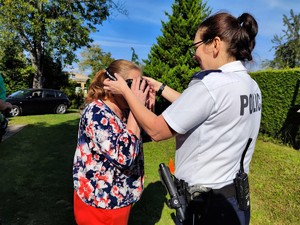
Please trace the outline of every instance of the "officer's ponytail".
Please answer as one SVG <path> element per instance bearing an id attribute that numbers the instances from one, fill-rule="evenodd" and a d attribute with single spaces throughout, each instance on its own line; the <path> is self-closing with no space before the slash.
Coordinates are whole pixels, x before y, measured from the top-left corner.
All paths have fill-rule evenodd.
<path id="1" fill-rule="evenodd" d="M 245 54 L 240 53 L 240 58 L 244 58 L 250 61 L 251 59 L 252 61 L 252 57 L 251 53 L 255 46 L 255 38 L 257 34 L 258 30 L 258 26 L 256 21 L 251 15 L 247 13 L 244 13 L 239 17 L 237 19 L 242 29 L 241 30 L 241 35 L 243 38 L 239 41 L 242 43 L 247 42 L 249 43 L 245 45 L 244 48 L 241 46 L 240 51 L 245 51 Z"/>

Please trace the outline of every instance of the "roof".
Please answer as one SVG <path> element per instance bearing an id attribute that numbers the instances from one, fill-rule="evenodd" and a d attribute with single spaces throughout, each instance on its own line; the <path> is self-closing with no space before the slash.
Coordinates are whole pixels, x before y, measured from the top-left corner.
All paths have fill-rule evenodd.
<path id="1" fill-rule="evenodd" d="M 85 82 L 89 79 L 90 79 L 88 76 L 76 73 L 70 73 L 69 78 L 70 79 L 77 82 Z"/>

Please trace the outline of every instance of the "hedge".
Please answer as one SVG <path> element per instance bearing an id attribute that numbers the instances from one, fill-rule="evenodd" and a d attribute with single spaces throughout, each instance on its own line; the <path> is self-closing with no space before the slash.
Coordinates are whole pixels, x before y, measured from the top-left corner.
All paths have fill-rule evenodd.
<path id="1" fill-rule="evenodd" d="M 300 68 L 295 69 L 275 70 L 260 71 L 249 73 L 258 84 L 262 93 L 262 117 L 260 133 L 268 135 L 275 138 L 282 137 L 283 139 L 289 139 L 285 135 L 290 135 L 294 142 L 299 128 L 299 122 L 300 113 L 296 113 L 300 106 L 300 96 L 299 92 L 300 78 Z M 288 134 L 284 133 L 288 130 Z"/>

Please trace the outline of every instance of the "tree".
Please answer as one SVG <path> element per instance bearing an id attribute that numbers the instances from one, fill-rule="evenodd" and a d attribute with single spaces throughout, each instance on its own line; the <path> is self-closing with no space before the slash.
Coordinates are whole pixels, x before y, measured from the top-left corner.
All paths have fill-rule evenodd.
<path id="1" fill-rule="evenodd" d="M 88 76 L 92 78 L 98 71 L 107 67 L 108 67 L 111 62 L 115 59 L 111 57 L 111 53 L 106 53 L 101 49 L 99 45 L 92 45 L 92 46 L 85 48 L 82 53 L 81 51 L 82 60 L 78 64 L 80 69 L 83 70 L 91 70 L 91 74 Z"/>
<path id="2" fill-rule="evenodd" d="M 19 0 L 0 0 L 0 39 L 15 38 L 21 44 L 23 49 L 30 54 L 32 65 L 36 72 L 33 81 L 33 87 L 43 87 L 43 61 L 46 55 L 54 59 L 62 59 L 63 64 L 71 64 L 76 58 L 75 51 L 82 46 L 88 46 L 92 39 L 88 38 L 90 33 L 96 31 L 96 25 L 100 24 L 110 16 L 110 10 L 116 9 L 120 12 L 127 14 L 120 5 L 116 4 L 111 0 L 91 0 L 87 1 L 75 0 Z"/>
<path id="3" fill-rule="evenodd" d="M 151 49 L 147 60 L 143 60 L 145 64 L 144 69 L 144 73 L 148 76 L 152 77 L 166 83 L 173 88 L 181 92 L 186 88 L 191 78 L 191 75 L 197 70 L 199 70 L 199 65 L 192 59 L 192 55 L 190 54 L 188 46 L 193 43 L 194 37 L 199 25 L 206 16 L 210 15 L 211 11 L 202 0 L 175 0 L 175 2 L 172 6 L 172 14 L 165 13 L 168 17 L 170 21 L 164 22 L 162 20 L 162 36 L 157 37 L 157 43 Z"/>
<path id="4" fill-rule="evenodd" d="M 3 77 L 5 81 L 6 90 L 8 95 L 18 90 L 30 87 L 32 83 L 34 72 L 30 62 L 23 53 L 22 48 L 14 39 L 10 39 L 0 44 L 1 48 L 0 49 L 0 70 Z"/>
<path id="5" fill-rule="evenodd" d="M 132 52 L 131 61 L 137 64 L 137 65 L 141 64 L 139 62 L 139 58 L 135 51 L 135 50 L 132 46 L 131 48 Z"/>
<path id="6" fill-rule="evenodd" d="M 43 83 L 43 87 L 46 88 L 56 89 L 60 90 L 65 87 L 69 85 L 69 73 L 62 71 L 62 67 L 61 62 L 59 59 L 54 59 L 49 56 L 45 56 L 43 62 L 44 63 L 43 68 L 43 78 L 45 78 Z"/>
<path id="7" fill-rule="evenodd" d="M 286 30 L 282 30 L 284 35 L 275 35 L 272 41 L 275 45 L 274 50 L 275 48 L 275 58 L 268 64 L 272 68 L 294 68 L 300 66 L 300 13 L 295 15 L 292 9 L 290 11 L 290 18 L 283 14 L 283 24 L 286 28 Z"/>

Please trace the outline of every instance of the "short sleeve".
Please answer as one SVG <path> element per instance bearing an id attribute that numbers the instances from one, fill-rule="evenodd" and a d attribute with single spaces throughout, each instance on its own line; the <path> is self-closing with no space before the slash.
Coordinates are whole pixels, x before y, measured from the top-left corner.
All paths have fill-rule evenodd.
<path id="1" fill-rule="evenodd" d="M 162 114 L 165 120 L 171 128 L 175 131 L 180 134 L 184 134 L 196 126 L 202 123 L 212 114 L 214 107 L 214 101 L 212 97 L 204 84 L 199 80 L 193 82 L 181 95 L 178 99 L 171 104 Z"/>

